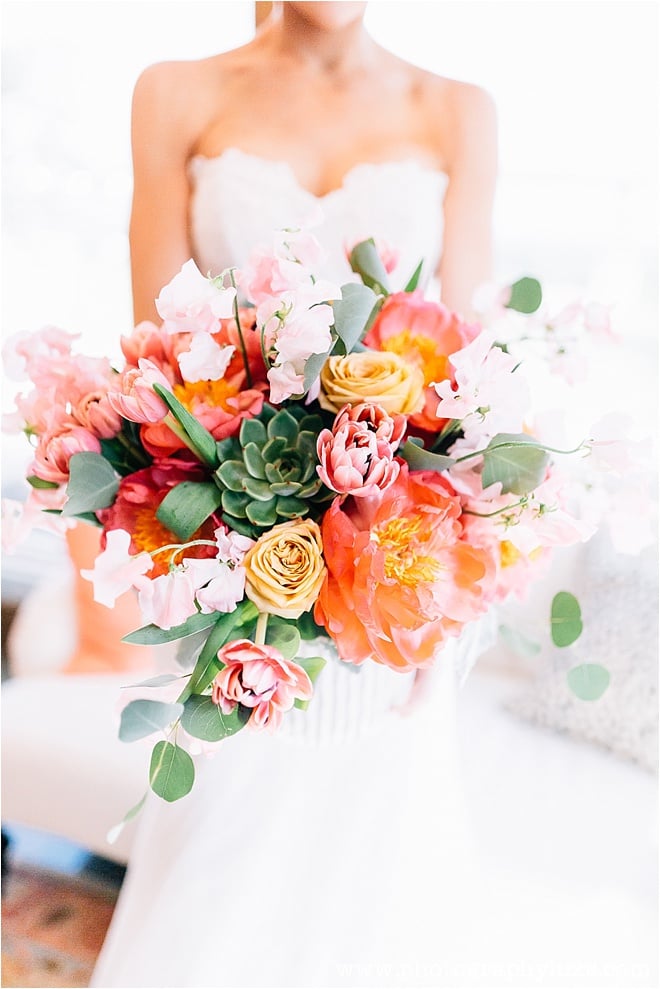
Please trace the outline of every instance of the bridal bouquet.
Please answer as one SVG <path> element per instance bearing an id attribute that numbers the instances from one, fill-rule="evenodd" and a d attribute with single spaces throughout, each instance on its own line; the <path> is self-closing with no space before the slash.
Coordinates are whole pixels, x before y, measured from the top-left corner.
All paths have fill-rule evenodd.
<path id="1" fill-rule="evenodd" d="M 311 234 L 284 230 L 268 249 L 256 249 L 246 267 L 204 277 L 190 260 L 161 292 L 156 305 L 163 324 L 142 323 L 121 340 L 125 366 L 72 353 L 72 336 L 51 327 L 14 343 L 14 358 L 22 360 L 35 388 L 16 402 L 23 427 L 34 444 L 30 505 L 61 521 L 84 519 L 103 528 L 102 551 L 85 577 L 93 582 L 96 600 L 110 607 L 125 590 L 135 588 L 145 624 L 127 640 L 148 645 L 181 639 L 181 675 L 161 675 L 138 685 L 148 693 L 163 687 L 168 699 L 137 698 L 123 709 L 119 736 L 126 741 L 162 733 L 153 750 L 149 778 L 152 789 L 169 802 L 185 795 L 194 783 L 189 737 L 213 744 L 245 728 L 275 730 L 293 707 L 307 707 L 324 660 L 300 656 L 301 640 L 327 635 L 346 664 L 377 662 L 404 673 L 442 661 L 442 645 L 496 602 L 526 586 L 554 546 L 588 538 L 594 529 L 571 515 L 553 452 L 531 433 L 526 416 L 531 395 L 520 362 L 488 329 L 465 321 L 415 288 L 420 268 L 403 291 L 390 293 L 386 269 L 374 241 L 360 242 L 349 254 L 355 279 L 342 287 L 316 277 L 320 249 Z M 509 290 L 504 307 L 530 313 L 540 302 L 538 283 L 524 278 Z M 570 628 L 571 614 L 557 621 Z"/>

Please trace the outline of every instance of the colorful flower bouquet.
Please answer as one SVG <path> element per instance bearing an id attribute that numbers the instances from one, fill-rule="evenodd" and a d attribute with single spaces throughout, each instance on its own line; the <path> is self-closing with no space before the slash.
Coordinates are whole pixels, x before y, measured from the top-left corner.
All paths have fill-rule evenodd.
<path id="1" fill-rule="evenodd" d="M 164 733 L 153 749 L 149 779 L 152 789 L 168 802 L 186 795 L 194 783 L 189 737 L 212 744 L 246 728 L 276 730 L 292 707 L 307 708 L 325 660 L 300 656 L 300 641 L 327 635 L 346 664 L 376 662 L 403 673 L 442 662 L 442 646 L 501 599 L 524 589 L 553 546 L 588 539 L 594 528 L 572 516 L 552 452 L 528 431 L 529 388 L 517 358 L 489 332 L 429 300 L 416 288 L 418 270 L 403 291 L 390 294 L 383 262 L 374 241 L 363 241 L 349 253 L 355 279 L 342 287 L 314 277 L 320 247 L 305 231 L 284 231 L 269 249 L 256 249 L 246 267 L 204 277 L 190 260 L 156 300 L 162 326 L 142 322 L 121 343 L 126 366 L 116 371 L 107 360 L 71 354 L 72 337 L 52 327 L 13 343 L 13 358 L 22 362 L 35 388 L 17 400 L 19 419 L 34 445 L 28 515 L 37 509 L 59 524 L 82 518 L 103 528 L 102 550 L 87 578 L 93 582 L 96 600 L 112 608 L 117 596 L 134 587 L 146 625 L 126 638 L 145 645 L 181 640 L 185 673 L 160 675 L 137 686 L 147 689 L 182 687 L 174 700 L 134 699 L 122 710 L 120 737 L 126 741 Z M 523 278 L 508 294 L 503 307 L 531 313 L 540 303 L 538 282 Z"/>

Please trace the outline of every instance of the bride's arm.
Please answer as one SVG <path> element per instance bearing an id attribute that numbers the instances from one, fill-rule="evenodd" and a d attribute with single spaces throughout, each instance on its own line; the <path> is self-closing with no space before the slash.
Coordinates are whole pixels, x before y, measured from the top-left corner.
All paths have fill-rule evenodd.
<path id="1" fill-rule="evenodd" d="M 448 168 L 449 180 L 444 207 L 444 244 L 440 272 L 442 301 L 450 308 L 461 313 L 468 319 L 472 316 L 472 298 L 477 287 L 492 277 L 492 217 L 497 171 L 497 124 L 495 106 L 489 94 L 475 86 L 458 83 L 452 97 L 450 108 L 451 119 Z"/>
<path id="2" fill-rule="evenodd" d="M 187 167 L 193 135 L 191 105 L 194 101 L 184 63 L 164 63 L 152 66 L 143 72 L 135 87 L 132 112 L 132 140 L 134 185 L 129 234 L 134 315 L 136 323 L 146 319 L 159 322 L 154 303 L 161 289 L 192 255 L 188 229 L 189 188 Z"/>

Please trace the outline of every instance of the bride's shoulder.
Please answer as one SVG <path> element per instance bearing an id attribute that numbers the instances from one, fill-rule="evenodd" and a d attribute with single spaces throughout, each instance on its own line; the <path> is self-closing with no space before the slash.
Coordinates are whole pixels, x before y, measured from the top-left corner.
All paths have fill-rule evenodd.
<path id="1" fill-rule="evenodd" d="M 489 148 L 495 148 L 497 137 L 497 114 L 495 102 L 489 91 L 478 85 L 439 75 L 411 65 L 411 78 L 414 82 L 418 95 L 418 100 L 429 142 L 436 145 L 449 166 L 452 161 L 481 146 L 487 156 Z"/>
<path id="2" fill-rule="evenodd" d="M 169 131 L 173 138 L 176 133 L 184 141 L 193 140 L 218 113 L 218 104 L 223 98 L 230 99 L 229 86 L 243 59 L 238 50 L 196 60 L 166 61 L 152 64 L 142 71 L 135 84 L 133 98 L 133 115 L 139 127 L 140 121 L 148 121 Z"/>

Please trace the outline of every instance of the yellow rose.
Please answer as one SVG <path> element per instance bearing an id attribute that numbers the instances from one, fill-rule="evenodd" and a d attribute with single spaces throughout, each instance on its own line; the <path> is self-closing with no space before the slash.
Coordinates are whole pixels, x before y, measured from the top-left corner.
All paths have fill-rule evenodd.
<path id="1" fill-rule="evenodd" d="M 352 405 L 364 402 L 380 405 L 388 414 L 410 414 L 421 410 L 423 403 L 424 375 L 420 369 L 411 365 L 400 355 L 389 352 L 366 351 L 328 358 L 321 371 L 321 391 L 319 402 L 324 409 L 337 412 L 348 403 Z"/>
<path id="2" fill-rule="evenodd" d="M 315 603 L 325 576 L 326 570 L 322 555 L 322 543 L 320 528 L 314 521 L 298 519 L 278 525 L 260 537 L 244 558 L 243 564 L 246 569 L 246 595 L 261 611 L 285 618 L 297 618 Z"/>

